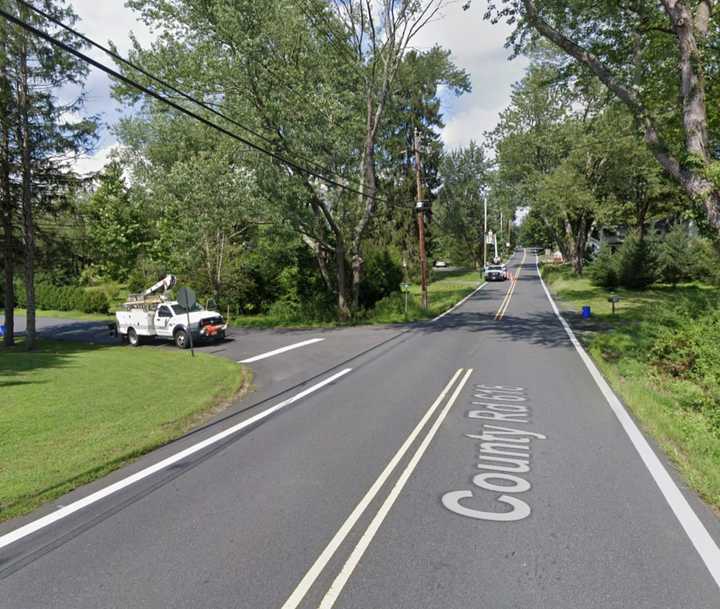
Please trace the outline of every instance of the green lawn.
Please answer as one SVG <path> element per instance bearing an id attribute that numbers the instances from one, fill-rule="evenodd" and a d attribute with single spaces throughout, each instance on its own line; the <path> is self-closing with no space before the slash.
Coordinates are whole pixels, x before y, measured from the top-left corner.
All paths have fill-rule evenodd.
<path id="1" fill-rule="evenodd" d="M 36 317 L 43 317 L 63 319 L 69 319 L 83 321 L 105 321 L 109 322 L 114 321 L 114 315 L 90 314 L 75 310 L 68 311 L 48 310 L 36 310 Z M 26 314 L 26 309 L 17 308 L 15 311 L 15 318 L 24 318 Z"/>
<path id="2" fill-rule="evenodd" d="M 692 487 L 720 513 L 720 404 L 717 380 L 720 376 L 720 358 L 716 356 L 720 349 L 720 318 L 717 314 L 720 303 L 720 288 L 694 283 L 672 287 L 663 285 L 641 292 L 618 289 L 615 293 L 622 298 L 616 313 L 612 316 L 608 290 L 592 286 L 588 280 L 574 277 L 569 269 L 545 267 L 542 273 L 590 354 L 612 386 L 632 412 L 646 432 L 655 438 Z M 577 315 L 583 305 L 591 305 L 593 315 L 588 322 Z M 670 349 L 663 351 L 663 345 L 670 345 Z"/>
<path id="3" fill-rule="evenodd" d="M 425 312 L 420 306 L 420 285 L 412 284 L 408 296 L 408 312 L 405 316 L 405 296 L 399 292 L 392 294 L 377 303 L 374 309 L 367 312 L 354 321 L 346 323 L 327 321 L 284 319 L 266 315 L 239 316 L 232 319 L 233 325 L 244 327 L 278 327 L 319 328 L 336 327 L 344 325 L 381 324 L 410 322 L 433 318 L 451 307 L 478 287 L 481 281 L 481 272 L 464 269 L 449 271 L 432 271 L 428 287 L 429 299 L 429 308 Z"/>
<path id="4" fill-rule="evenodd" d="M 431 319 L 444 312 L 475 290 L 481 283 L 481 275 L 479 271 L 473 271 L 466 269 L 461 269 L 456 271 L 432 272 L 428 289 L 429 308 L 425 312 L 420 306 L 421 287 L 416 284 L 411 285 L 408 297 L 408 315 L 404 314 L 404 294 L 395 294 L 382 300 L 371 313 L 369 319 L 369 323 L 399 323 L 407 321 L 417 321 L 425 319 Z"/>
<path id="5" fill-rule="evenodd" d="M 105 474 L 138 456 L 176 438 L 214 412 L 250 382 L 249 370 L 233 362 L 201 353 L 191 359 L 190 353 L 151 348 L 103 347 L 67 342 L 42 341 L 36 351 L 26 353 L 21 345 L 10 349 L 0 348 L 0 521 L 17 516 Z"/>

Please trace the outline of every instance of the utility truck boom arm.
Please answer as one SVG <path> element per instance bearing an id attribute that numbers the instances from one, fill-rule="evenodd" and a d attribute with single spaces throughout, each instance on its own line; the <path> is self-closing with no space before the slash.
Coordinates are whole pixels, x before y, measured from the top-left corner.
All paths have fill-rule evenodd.
<path id="1" fill-rule="evenodd" d="M 146 290 L 143 294 L 145 297 L 150 296 L 160 291 L 166 292 L 174 287 L 176 283 L 176 276 L 169 274 L 161 280 Z"/>

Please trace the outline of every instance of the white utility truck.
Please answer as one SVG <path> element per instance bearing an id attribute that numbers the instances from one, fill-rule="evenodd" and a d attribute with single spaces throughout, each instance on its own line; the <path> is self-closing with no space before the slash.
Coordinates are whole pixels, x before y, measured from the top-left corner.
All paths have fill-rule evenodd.
<path id="1" fill-rule="evenodd" d="M 221 340 L 225 338 L 227 324 L 220 313 L 202 309 L 197 303 L 189 310 L 189 329 L 188 325 L 188 310 L 176 301 L 168 300 L 166 294 L 177 283 L 174 275 L 168 275 L 143 293 L 129 295 L 127 302 L 122 305 L 122 309 L 116 313 L 117 331 L 122 340 L 133 346 L 138 346 L 145 337 L 155 337 L 174 341 L 177 347 L 184 349 L 190 346 L 190 331 L 194 341 L 211 340 Z"/>

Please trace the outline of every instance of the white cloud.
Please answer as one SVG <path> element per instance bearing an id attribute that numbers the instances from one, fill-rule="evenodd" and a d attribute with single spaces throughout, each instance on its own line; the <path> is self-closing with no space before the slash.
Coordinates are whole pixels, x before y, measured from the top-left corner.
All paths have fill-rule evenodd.
<path id="1" fill-rule="evenodd" d="M 527 62 L 523 57 L 509 62 L 510 50 L 503 48 L 510 28 L 503 24 L 493 24 L 482 19 L 482 6 L 477 2 L 467 11 L 462 10 L 460 3 L 451 3 L 443 10 L 444 16 L 427 25 L 419 34 L 415 42 L 418 48 L 425 49 L 437 44 L 451 51 L 453 61 L 469 73 L 472 83 L 472 92 L 456 99 L 447 95 L 442 96 L 446 125 L 442 135 L 446 144 L 451 147 L 467 145 L 470 140 L 481 142 L 483 131 L 491 129 L 496 125 L 499 112 L 509 104 L 511 84 L 522 78 Z"/>
<path id="2" fill-rule="evenodd" d="M 134 33 L 140 43 L 144 45 L 149 44 L 154 38 L 153 34 L 121 0 L 74 0 L 73 7 L 79 19 L 74 28 L 100 44 L 108 47 L 108 41 L 113 41 L 121 55 L 126 56 L 130 48 L 130 32 Z M 100 137 L 96 154 L 80 157 L 74 167 L 82 174 L 100 169 L 107 160 L 110 149 L 115 145 L 115 139 L 108 129 L 126 109 L 121 107 L 111 96 L 110 78 L 102 71 L 92 68 L 85 82 L 85 102 L 81 114 L 99 116 L 101 122 Z M 115 67 L 113 60 L 99 49 L 85 48 L 83 52 L 111 67 Z M 70 86 L 58 92 L 62 100 L 74 100 L 78 94 L 78 87 Z"/>
<path id="3" fill-rule="evenodd" d="M 86 175 L 100 171 L 110 160 L 114 152 L 120 150 L 120 145 L 116 143 L 98 149 L 93 155 L 82 155 L 74 162 L 74 170 L 82 175 Z"/>
<path id="4" fill-rule="evenodd" d="M 122 0 L 114 0 L 109 2 L 105 0 L 75 0 L 72 5 L 76 13 L 80 18 L 76 28 L 97 42 L 107 46 L 107 41 L 112 41 L 118 48 L 121 54 L 126 54 L 130 47 L 130 31 L 134 34 L 142 45 L 150 43 L 155 37 L 145 24 L 138 19 L 136 13 L 127 8 Z M 99 52 L 93 51 L 94 55 Z"/>

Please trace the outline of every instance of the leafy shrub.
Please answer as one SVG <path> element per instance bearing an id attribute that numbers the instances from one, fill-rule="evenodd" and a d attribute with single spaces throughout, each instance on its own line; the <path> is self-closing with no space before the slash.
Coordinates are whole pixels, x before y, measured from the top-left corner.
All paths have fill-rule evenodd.
<path id="1" fill-rule="evenodd" d="M 618 274 L 619 284 L 629 289 L 644 290 L 657 280 L 657 250 L 655 242 L 652 238 L 648 237 L 641 239 L 637 233 L 630 233 L 617 252 L 618 260 Z"/>
<path id="2" fill-rule="evenodd" d="M 698 280 L 717 285 L 720 285 L 720 253 L 715 245 L 708 239 L 697 237 L 690 240 L 688 249 L 689 263 L 689 272 L 692 279 Z"/>
<path id="3" fill-rule="evenodd" d="M 684 408 L 703 412 L 716 432 L 720 433 L 720 351 L 720 311 L 717 307 L 718 303 L 708 303 L 709 307 L 704 308 L 700 314 L 694 315 L 683 306 L 677 308 L 672 314 L 682 317 L 683 323 L 662 327 L 649 354 L 650 363 L 665 378 L 669 379 L 672 392 L 679 405 Z"/>
<path id="4" fill-rule="evenodd" d="M 95 289 L 88 290 L 75 286 L 58 286 L 47 283 L 38 283 L 35 287 L 35 304 L 37 309 L 65 311 L 79 310 L 88 313 L 108 314 L 109 310 L 109 302 L 108 298 L 103 290 Z M 24 308 L 28 307 L 24 285 L 16 284 L 16 306 Z"/>
<path id="5" fill-rule="evenodd" d="M 574 276 L 574 272 L 570 264 L 554 264 L 542 263 L 541 270 L 542 277 L 546 284 L 550 285 L 559 279 L 567 279 Z"/>
<path id="6" fill-rule="evenodd" d="M 109 304 L 108 299 L 104 292 L 97 290 L 99 291 L 85 291 L 82 296 L 79 303 L 79 309 L 86 313 L 94 313 L 107 314 L 109 311 Z"/>
<path id="7" fill-rule="evenodd" d="M 405 321 L 405 295 L 400 292 L 395 292 L 379 300 L 369 314 L 373 321 L 377 323 L 397 323 Z M 408 297 L 408 317 L 412 319 L 419 318 L 426 316 L 420 306 L 419 299 L 416 295 L 410 294 Z"/>
<path id="8" fill-rule="evenodd" d="M 619 278 L 618 259 L 611 251 L 609 247 L 603 246 L 589 268 L 589 277 L 592 284 L 598 286 L 608 288 L 616 288 L 619 284 Z"/>
<path id="9" fill-rule="evenodd" d="M 689 241 L 686 230 L 680 225 L 676 225 L 672 229 L 663 239 L 658 248 L 658 255 L 657 259 L 659 276 L 661 280 L 674 286 L 678 283 L 691 279 L 692 272 L 691 263 L 692 256 L 689 251 Z"/>
<path id="10" fill-rule="evenodd" d="M 360 306 L 365 309 L 370 309 L 379 301 L 394 292 L 398 292 L 403 279 L 403 271 L 401 265 L 395 261 L 387 250 L 370 252 L 365 259 L 363 276 L 360 287 Z"/>

